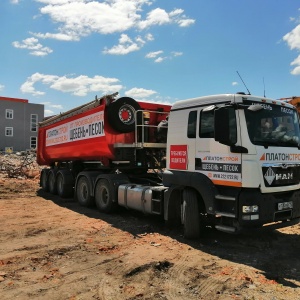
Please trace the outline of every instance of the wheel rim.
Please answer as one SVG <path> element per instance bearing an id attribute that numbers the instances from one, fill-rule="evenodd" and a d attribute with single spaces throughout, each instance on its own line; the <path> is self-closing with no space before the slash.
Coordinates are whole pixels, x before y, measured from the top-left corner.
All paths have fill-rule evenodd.
<path id="1" fill-rule="evenodd" d="M 80 199 L 84 200 L 84 201 L 88 200 L 88 188 L 86 183 L 84 179 L 83 178 L 80 182 L 79 187 L 79 195 L 78 195 Z"/>
<path id="2" fill-rule="evenodd" d="M 87 200 L 87 196 L 88 194 L 86 185 L 85 184 L 82 188 L 82 192 L 84 200 Z"/>
<path id="3" fill-rule="evenodd" d="M 129 125 L 134 123 L 134 108 L 130 105 L 126 104 L 126 105 L 121 106 L 119 110 L 119 117 L 120 119 L 124 124 Z"/>
<path id="4" fill-rule="evenodd" d="M 104 204 L 106 205 L 107 204 L 109 199 L 109 195 L 107 189 L 103 187 L 102 188 L 100 191 L 101 199 L 103 203 Z"/>

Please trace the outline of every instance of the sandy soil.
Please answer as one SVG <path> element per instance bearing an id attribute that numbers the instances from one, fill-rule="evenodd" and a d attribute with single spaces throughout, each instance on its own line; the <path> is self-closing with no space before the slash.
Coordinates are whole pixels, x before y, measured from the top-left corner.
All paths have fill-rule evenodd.
<path id="1" fill-rule="evenodd" d="M 123 210 L 113 215 L 107 215 L 100 213 L 95 209 L 82 208 L 71 199 L 62 200 L 55 196 L 44 193 L 39 189 L 38 180 L 0 178 L 0 294 L 1 299 L 102 299 L 111 300 L 126 299 L 130 300 L 145 299 L 209 299 L 276 300 L 280 299 L 291 300 L 300 299 L 300 225 L 270 232 L 259 231 L 250 235 L 233 236 L 210 229 L 204 237 L 196 241 L 183 240 L 181 228 L 169 230 L 160 219 L 146 216 L 135 212 Z"/>

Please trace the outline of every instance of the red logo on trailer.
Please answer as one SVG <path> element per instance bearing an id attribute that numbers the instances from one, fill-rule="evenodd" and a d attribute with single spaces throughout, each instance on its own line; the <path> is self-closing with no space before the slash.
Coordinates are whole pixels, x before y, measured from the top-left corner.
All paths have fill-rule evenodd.
<path id="1" fill-rule="evenodd" d="M 188 158 L 187 149 L 187 145 L 171 145 L 170 148 L 170 164 L 169 168 L 172 169 L 187 170 Z"/>

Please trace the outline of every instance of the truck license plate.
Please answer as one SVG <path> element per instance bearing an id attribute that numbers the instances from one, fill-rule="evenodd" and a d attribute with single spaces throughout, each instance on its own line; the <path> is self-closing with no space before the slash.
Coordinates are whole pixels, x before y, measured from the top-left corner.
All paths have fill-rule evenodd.
<path id="1" fill-rule="evenodd" d="M 278 203 L 278 210 L 292 209 L 293 207 L 293 202 L 291 201 L 287 202 Z"/>

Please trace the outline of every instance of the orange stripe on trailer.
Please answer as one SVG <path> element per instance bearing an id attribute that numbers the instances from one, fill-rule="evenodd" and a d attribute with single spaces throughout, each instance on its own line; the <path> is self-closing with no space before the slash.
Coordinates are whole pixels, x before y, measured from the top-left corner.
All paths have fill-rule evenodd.
<path id="1" fill-rule="evenodd" d="M 242 183 L 240 182 L 231 181 L 219 180 L 212 180 L 214 184 L 218 185 L 233 186 L 238 187 L 242 187 Z"/>

